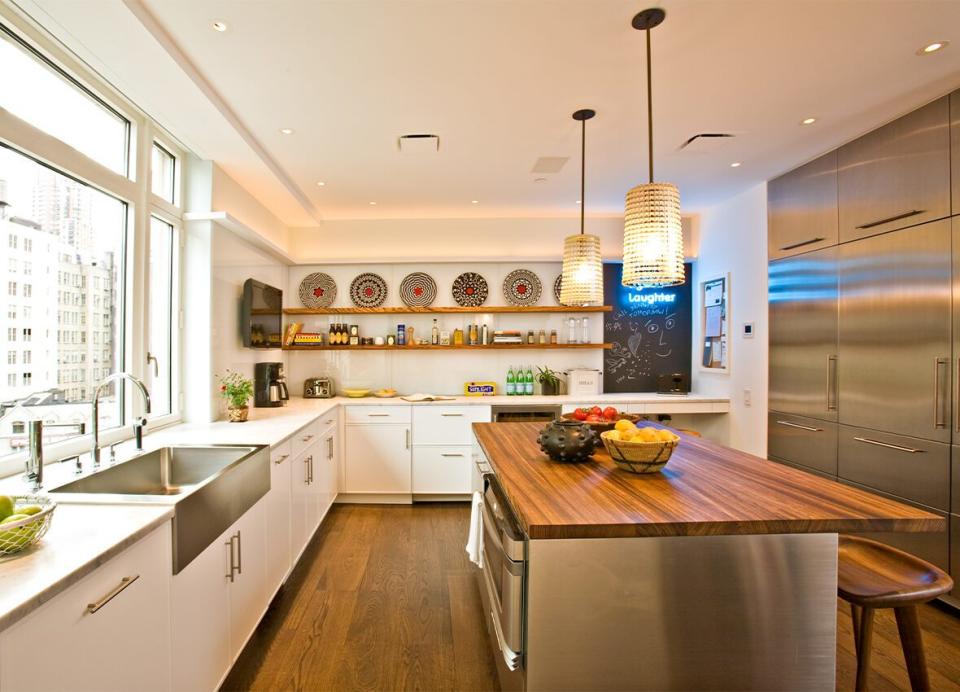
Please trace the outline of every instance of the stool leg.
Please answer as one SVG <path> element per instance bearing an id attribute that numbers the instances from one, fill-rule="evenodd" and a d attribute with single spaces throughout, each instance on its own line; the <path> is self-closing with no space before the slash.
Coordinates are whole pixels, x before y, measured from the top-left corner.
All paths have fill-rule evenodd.
<path id="1" fill-rule="evenodd" d="M 861 611 L 860 607 L 850 602 L 853 636 L 854 636 L 855 652 L 859 649 L 859 635 Z"/>
<path id="2" fill-rule="evenodd" d="M 917 606 L 894 608 L 895 615 L 911 686 L 914 691 L 925 691 L 930 690 Z"/>
<path id="3" fill-rule="evenodd" d="M 857 650 L 857 663 L 856 690 L 861 691 L 867 690 L 868 684 L 874 616 L 874 609 L 870 607 L 862 607 Z"/>

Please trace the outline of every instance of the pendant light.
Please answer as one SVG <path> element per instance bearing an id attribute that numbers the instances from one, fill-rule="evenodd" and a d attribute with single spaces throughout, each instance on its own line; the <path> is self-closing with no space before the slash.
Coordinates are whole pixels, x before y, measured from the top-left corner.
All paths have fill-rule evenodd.
<path id="1" fill-rule="evenodd" d="M 632 20 L 632 27 L 646 32 L 648 129 L 649 149 L 649 182 L 632 188 L 626 198 L 622 285 L 635 288 L 676 286 L 685 282 L 682 230 L 680 212 L 679 191 L 675 185 L 667 183 L 655 183 L 653 168 L 653 123 L 651 46 L 650 31 L 663 22 L 666 13 L 658 7 L 641 11 Z"/>
<path id="2" fill-rule="evenodd" d="M 581 123 L 581 181 L 580 204 L 580 233 L 566 237 L 564 244 L 561 287 L 559 301 L 562 305 L 575 306 L 601 305 L 603 301 L 603 274 L 599 236 L 584 233 L 586 204 L 585 189 L 585 122 L 597 115 L 592 109 L 583 109 L 575 112 L 572 117 Z"/>

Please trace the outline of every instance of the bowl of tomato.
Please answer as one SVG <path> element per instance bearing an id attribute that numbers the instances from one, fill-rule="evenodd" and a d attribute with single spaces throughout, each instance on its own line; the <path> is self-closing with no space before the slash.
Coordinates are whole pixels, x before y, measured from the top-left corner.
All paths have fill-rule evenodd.
<path id="1" fill-rule="evenodd" d="M 577 408 L 573 412 L 562 415 L 562 419 L 579 421 L 588 425 L 598 432 L 613 430 L 618 420 L 627 420 L 635 423 L 642 417 L 637 414 L 631 414 L 619 411 L 616 407 L 608 406 L 604 408 L 594 404 L 594 406 Z"/>

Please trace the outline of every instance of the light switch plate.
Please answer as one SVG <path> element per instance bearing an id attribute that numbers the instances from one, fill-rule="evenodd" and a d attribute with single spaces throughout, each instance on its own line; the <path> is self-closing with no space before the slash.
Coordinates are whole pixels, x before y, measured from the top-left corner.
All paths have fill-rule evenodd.
<path id="1" fill-rule="evenodd" d="M 744 322 L 742 332 L 744 338 L 754 338 L 754 323 L 750 322 Z"/>

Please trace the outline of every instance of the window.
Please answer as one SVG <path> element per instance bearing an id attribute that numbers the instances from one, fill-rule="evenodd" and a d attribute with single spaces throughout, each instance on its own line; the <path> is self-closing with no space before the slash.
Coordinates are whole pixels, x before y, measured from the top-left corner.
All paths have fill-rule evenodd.
<path id="1" fill-rule="evenodd" d="M 17 361 L 17 352 L 14 350 L 9 350 L 7 360 L 8 365 L 15 365 Z"/>
<path id="2" fill-rule="evenodd" d="M 17 339 L 17 329 L 14 327 L 9 327 L 7 334 L 7 340 L 14 343 Z"/>
<path id="3" fill-rule="evenodd" d="M 32 239 L 28 238 L 24 238 L 23 250 L 26 252 L 32 252 Z"/>
<path id="4" fill-rule="evenodd" d="M 149 270 L 150 282 L 147 299 L 148 311 L 148 386 L 152 394 L 154 412 L 167 413 L 171 412 L 172 396 L 171 362 L 173 353 L 172 342 L 173 307 L 175 303 L 173 263 L 176 234 L 174 226 L 155 216 L 151 220 L 150 233 Z M 104 315 L 105 321 L 109 319 L 109 315 Z"/>
<path id="5" fill-rule="evenodd" d="M 30 284 L 26 284 L 26 282 L 23 286 L 23 296 L 27 298 L 32 297 L 32 285 Z"/>
<path id="6" fill-rule="evenodd" d="M 32 385 L 32 373 L 28 372 L 25 372 L 22 377 L 23 386 L 28 387 Z"/>
<path id="7" fill-rule="evenodd" d="M 130 122 L 67 76 L 49 62 L 37 55 L 0 26 L 0 62 L 3 66 L 4 86 L 0 91 L 0 106 L 22 120 L 55 137 L 113 171 L 122 175 L 127 175 Z"/>
<path id="8" fill-rule="evenodd" d="M 22 335 L 23 341 L 27 342 L 31 341 L 32 337 L 32 328 L 23 328 L 22 331 Z"/>
<path id="9" fill-rule="evenodd" d="M 8 295 L 13 296 L 17 296 L 17 282 L 13 281 L 8 281 Z"/>
<path id="10" fill-rule="evenodd" d="M 7 385 L 11 388 L 16 387 L 17 383 L 17 377 L 16 373 L 9 373 L 7 377 Z"/>
<path id="11" fill-rule="evenodd" d="M 18 246 L 18 237 L 15 233 L 11 233 L 8 237 L 8 247 L 15 250 Z"/>
<path id="12" fill-rule="evenodd" d="M 161 145 L 154 143 L 152 147 L 151 162 L 151 189 L 152 193 L 171 203 L 175 203 L 176 173 L 176 158 Z"/>
<path id="13" fill-rule="evenodd" d="M 12 423 L 11 429 L 13 434 L 25 434 L 25 423 L 22 421 L 16 421 Z"/>
<path id="14" fill-rule="evenodd" d="M 23 364 L 32 364 L 32 351 L 26 349 L 23 353 Z"/>

